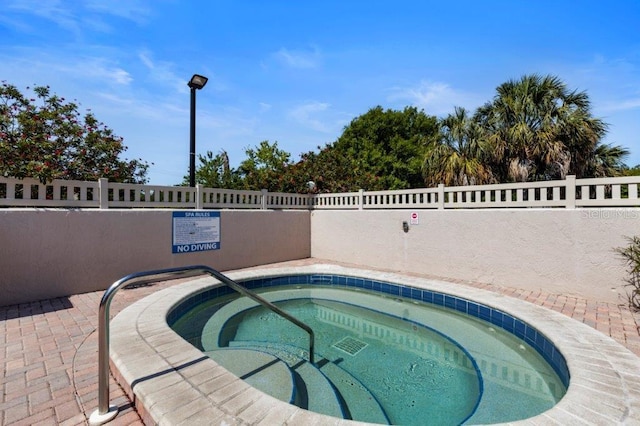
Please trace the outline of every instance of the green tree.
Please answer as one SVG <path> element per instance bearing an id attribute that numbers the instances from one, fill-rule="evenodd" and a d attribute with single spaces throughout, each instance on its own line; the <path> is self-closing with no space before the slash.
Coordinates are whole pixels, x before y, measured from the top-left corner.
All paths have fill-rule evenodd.
<path id="1" fill-rule="evenodd" d="M 208 188 L 216 188 L 237 189 L 242 188 L 242 183 L 238 171 L 230 167 L 229 158 L 227 152 L 223 150 L 218 154 L 214 155 L 212 151 L 207 151 L 205 155 L 198 155 L 199 166 L 196 167 L 195 178 L 196 184 L 200 184 Z M 183 179 L 182 186 L 189 186 L 189 177 L 187 174 Z"/>
<path id="2" fill-rule="evenodd" d="M 122 142 L 122 138 L 117 136 L 90 112 L 83 116 L 79 114 L 77 105 L 51 93 L 49 86 L 39 86 L 32 88 L 36 98 L 28 98 L 14 86 L 2 81 L 0 88 L 0 175 L 20 178 L 33 177 L 44 183 L 53 179 L 94 180 L 105 178 L 115 182 L 145 183 L 149 165 L 141 160 L 120 160 L 120 155 L 127 149 Z"/>
<path id="3" fill-rule="evenodd" d="M 572 174 L 582 177 L 592 177 L 601 140 L 605 136 L 607 124 L 591 115 L 589 98 L 585 92 L 570 91 L 557 76 L 524 75 L 520 80 L 511 80 L 499 86 L 493 101 L 478 109 L 474 119 L 487 131 L 493 157 L 492 168 L 499 181 L 518 181 L 556 179 Z M 625 149 L 609 150 L 608 155 L 624 155 Z"/>
<path id="4" fill-rule="evenodd" d="M 413 107 L 407 107 L 401 111 L 386 109 L 378 106 L 351 121 L 342 134 L 329 150 L 336 150 L 337 156 L 343 156 L 346 162 L 340 169 L 343 173 L 351 174 L 351 181 L 343 182 L 349 190 L 365 189 L 370 190 L 414 188 L 424 186 L 422 171 L 422 163 L 430 141 L 437 132 L 437 119 Z M 338 163 L 343 163 L 340 158 L 332 158 Z"/>
<path id="5" fill-rule="evenodd" d="M 310 192 L 317 193 L 348 192 L 360 189 L 367 189 L 372 190 L 381 189 L 379 182 L 382 179 L 363 167 L 355 167 L 353 158 L 346 155 L 332 144 L 328 144 L 323 147 L 318 147 L 319 152 L 310 152 L 302 154 L 299 162 L 288 167 L 283 181 L 288 185 L 285 190 L 300 193 Z M 313 186 L 309 187 L 309 182 L 314 182 Z"/>
<path id="6" fill-rule="evenodd" d="M 283 190 L 286 170 L 291 165 L 290 154 L 283 150 L 279 149 L 277 141 L 272 144 L 266 140 L 261 142 L 256 148 L 246 148 L 245 153 L 248 157 L 239 165 L 238 172 L 243 183 L 244 188 L 254 190 L 266 189 L 275 192 Z"/>
<path id="7" fill-rule="evenodd" d="M 378 190 L 423 187 L 422 164 L 429 140 L 437 133 L 437 120 L 412 107 L 406 108 L 402 111 L 387 110 L 377 107 L 356 118 L 347 126 L 338 140 L 315 151 L 303 153 L 298 162 L 291 162 L 291 154 L 278 148 L 277 142 L 262 141 L 257 147 L 245 149 L 247 157 L 238 167 L 237 173 L 243 189 L 264 189 L 277 192 L 336 192 L 355 191 L 359 189 Z M 208 182 L 204 175 L 214 175 L 211 181 L 218 182 L 214 172 L 202 170 L 202 176 L 198 182 Z M 310 180 L 316 184 L 314 188 L 309 187 Z M 201 169 L 210 159 L 202 161 Z M 216 163 L 209 166 L 217 167 Z"/>
<path id="8" fill-rule="evenodd" d="M 606 145 L 599 142 L 595 147 L 593 154 L 589 157 L 584 169 L 585 175 L 591 177 L 603 177 L 625 175 L 627 170 L 634 170 L 632 169 L 628 169 L 623 162 L 622 159 L 629 155 L 629 150 L 619 146 Z"/>
<path id="9" fill-rule="evenodd" d="M 636 165 L 637 166 L 631 167 L 624 166 L 623 165 L 621 174 L 624 176 L 640 176 L 640 164 Z"/>
<path id="10" fill-rule="evenodd" d="M 426 186 L 436 186 L 440 183 L 450 186 L 492 183 L 495 181 L 488 161 L 489 157 L 486 152 L 486 138 L 482 128 L 469 116 L 464 108 L 456 107 L 454 113 L 439 121 L 440 130 L 436 140 L 427 153 L 424 162 L 424 174 Z"/>

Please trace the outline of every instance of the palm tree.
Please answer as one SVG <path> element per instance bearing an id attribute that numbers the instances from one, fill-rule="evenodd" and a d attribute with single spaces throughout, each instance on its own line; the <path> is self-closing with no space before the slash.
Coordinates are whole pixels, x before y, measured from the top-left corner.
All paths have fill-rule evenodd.
<path id="1" fill-rule="evenodd" d="M 560 79 L 554 76 L 542 76 L 535 74 L 524 76 L 519 81 L 511 80 L 499 86 L 494 100 L 478 109 L 475 118 L 488 134 L 488 141 L 491 147 L 494 171 L 501 181 L 515 181 L 538 180 L 564 178 L 568 174 L 575 174 L 579 177 L 586 177 L 599 141 L 605 136 L 607 125 L 601 120 L 591 116 L 589 98 L 585 92 L 570 91 Z"/>
<path id="2" fill-rule="evenodd" d="M 621 160 L 629 154 L 629 150 L 619 146 L 606 145 L 598 143 L 593 151 L 593 155 L 590 157 L 586 166 L 586 174 L 590 177 L 599 177 L 618 176 L 624 174 L 625 165 Z"/>
<path id="3" fill-rule="evenodd" d="M 490 166 L 486 161 L 484 152 L 485 142 L 482 136 L 482 130 L 468 115 L 464 108 L 456 107 L 454 112 L 439 122 L 440 129 L 437 139 L 427 153 L 423 166 L 423 173 L 427 186 L 434 186 L 440 183 L 450 186 L 455 185 L 471 185 L 495 182 Z"/>

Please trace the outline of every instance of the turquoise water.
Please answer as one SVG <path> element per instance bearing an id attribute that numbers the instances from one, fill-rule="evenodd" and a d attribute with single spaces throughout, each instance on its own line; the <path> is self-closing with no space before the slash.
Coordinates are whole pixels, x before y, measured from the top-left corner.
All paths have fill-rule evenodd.
<path id="1" fill-rule="evenodd" d="M 480 396 L 481 382 L 471 359 L 452 341 L 428 328 L 370 310 L 333 301 L 308 299 L 302 299 L 275 303 L 281 308 L 310 326 L 316 335 L 316 358 L 333 362 L 359 380 L 376 398 L 393 424 L 424 424 L 420 419 L 429 419 L 429 424 L 460 424 L 473 412 Z M 233 341 L 255 341 L 281 343 L 300 348 L 308 348 L 308 335 L 278 315 L 262 307 L 258 307 L 240 313 L 229 321 L 222 334 L 227 334 L 233 328 Z M 362 346 L 367 344 L 354 355 L 349 354 Z"/>
<path id="2" fill-rule="evenodd" d="M 310 326 L 316 334 L 316 363 L 331 362 L 348 372 L 369 390 L 382 407 L 391 423 L 423 425 L 487 424 L 524 419 L 538 414 L 552 407 L 567 391 L 553 370 L 534 349 L 513 335 L 486 322 L 462 313 L 400 297 L 387 297 L 371 291 L 301 286 L 296 290 L 259 291 L 262 295 Z M 265 308 L 239 304 L 240 299 L 223 306 L 219 301 L 211 301 L 192 310 L 173 325 L 177 332 L 205 351 L 255 342 L 276 345 L 304 355 L 308 349 L 308 334 Z"/>

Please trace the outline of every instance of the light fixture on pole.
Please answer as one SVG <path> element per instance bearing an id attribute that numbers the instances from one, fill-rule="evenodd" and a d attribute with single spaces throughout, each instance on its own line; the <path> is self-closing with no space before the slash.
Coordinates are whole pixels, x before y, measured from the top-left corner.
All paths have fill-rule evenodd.
<path id="1" fill-rule="evenodd" d="M 196 94 L 196 90 L 202 89 L 206 85 L 208 78 L 198 74 L 194 74 L 188 83 L 191 92 L 190 97 L 190 163 L 189 169 L 190 187 L 195 187 L 195 128 Z"/>

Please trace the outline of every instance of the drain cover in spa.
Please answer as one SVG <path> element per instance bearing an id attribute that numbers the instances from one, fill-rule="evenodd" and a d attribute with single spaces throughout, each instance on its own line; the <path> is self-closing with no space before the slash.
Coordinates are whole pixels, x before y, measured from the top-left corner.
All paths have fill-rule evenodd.
<path id="1" fill-rule="evenodd" d="M 367 346 L 369 345 L 364 342 L 354 338 L 347 336 L 338 341 L 332 346 L 352 356 L 354 356 Z"/>

